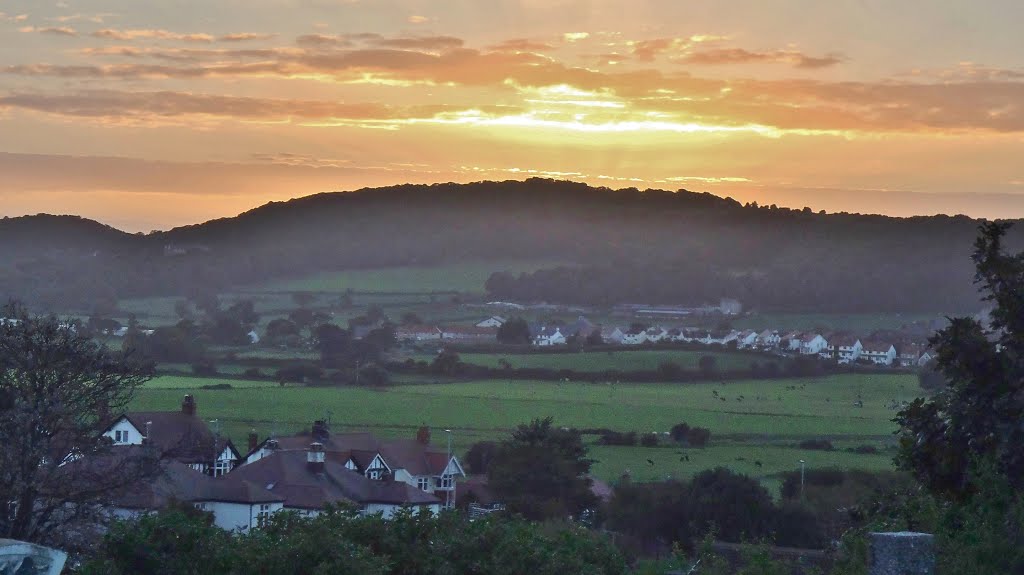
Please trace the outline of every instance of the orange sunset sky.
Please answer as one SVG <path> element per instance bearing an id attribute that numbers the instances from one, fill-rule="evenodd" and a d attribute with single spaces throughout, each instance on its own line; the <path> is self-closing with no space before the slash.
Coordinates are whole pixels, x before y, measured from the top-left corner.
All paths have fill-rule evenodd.
<path id="1" fill-rule="evenodd" d="M 1024 1 L 1003 0 L 0 0 L 0 214 L 76 213 L 131 231 L 150 231 L 237 213 L 266 202 L 326 191 L 403 183 L 556 177 L 612 187 L 689 189 L 763 203 L 895 215 L 959 213 L 985 217 L 1024 217 Z"/>

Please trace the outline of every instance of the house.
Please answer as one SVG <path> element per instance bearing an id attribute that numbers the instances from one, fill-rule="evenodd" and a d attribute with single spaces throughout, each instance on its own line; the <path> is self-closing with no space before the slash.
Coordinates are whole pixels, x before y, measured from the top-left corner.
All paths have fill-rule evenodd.
<path id="1" fill-rule="evenodd" d="M 918 359 L 917 364 L 919 367 L 923 367 L 932 361 L 937 357 L 936 353 L 932 348 L 928 348 L 923 351 Z"/>
<path id="2" fill-rule="evenodd" d="M 435 326 L 417 325 L 400 326 L 395 328 L 395 336 L 398 341 L 426 341 L 441 340 L 443 331 Z"/>
<path id="3" fill-rule="evenodd" d="M 778 347 L 782 338 L 781 337 L 778 331 L 774 330 L 766 329 L 757 335 L 756 346 L 763 349 L 772 349 Z"/>
<path id="4" fill-rule="evenodd" d="M 307 516 L 317 515 L 326 505 L 344 503 L 355 505 L 363 515 L 379 514 L 386 519 L 402 508 L 426 509 L 434 513 L 440 512 L 441 501 L 437 496 L 397 479 L 395 475 L 387 474 L 375 480 L 334 460 L 328 460 L 324 444 L 313 441 L 303 450 L 276 450 L 267 456 L 242 466 L 223 479 L 236 484 L 242 482 L 264 486 L 268 492 L 282 499 L 283 509 L 296 511 Z"/>
<path id="5" fill-rule="evenodd" d="M 822 335 L 815 333 L 809 332 L 801 335 L 798 340 L 799 344 L 798 350 L 801 355 L 819 355 L 828 348 L 828 342 Z"/>
<path id="6" fill-rule="evenodd" d="M 272 514 L 282 510 L 285 498 L 268 490 L 262 485 L 234 477 L 212 478 L 180 462 L 169 460 L 161 463 L 161 468 L 156 476 L 111 493 L 106 503 L 115 517 L 130 518 L 161 509 L 175 502 L 189 503 L 199 509 L 212 513 L 216 526 L 229 530 L 242 531 L 257 527 Z"/>
<path id="7" fill-rule="evenodd" d="M 826 349 L 821 354 L 829 358 L 834 358 L 839 363 L 845 364 L 854 362 L 860 358 L 863 347 L 861 341 L 855 336 L 848 334 L 830 334 L 828 339 Z"/>
<path id="8" fill-rule="evenodd" d="M 647 342 L 647 329 L 631 329 L 623 334 L 621 345 L 640 345 Z"/>
<path id="9" fill-rule="evenodd" d="M 625 335 L 622 329 L 618 327 L 614 327 L 612 328 L 606 328 L 601 330 L 602 342 L 613 344 L 621 344 Z"/>
<path id="10" fill-rule="evenodd" d="M 582 340 L 585 339 L 595 331 L 600 329 L 600 327 L 592 323 L 583 316 L 581 314 L 573 323 L 560 328 L 561 332 L 567 339 L 574 336 Z"/>
<path id="11" fill-rule="evenodd" d="M 880 365 L 892 365 L 897 357 L 896 349 L 893 345 L 876 341 L 868 341 L 863 343 L 861 358 L 867 361 Z"/>
<path id="12" fill-rule="evenodd" d="M 252 330 L 246 334 L 250 344 L 253 345 L 260 343 L 260 337 L 256 330 Z"/>
<path id="13" fill-rule="evenodd" d="M 706 334 L 696 340 L 705 345 L 711 345 L 715 344 L 720 345 L 728 345 L 730 342 L 737 341 L 738 334 L 739 332 L 728 330 L 713 330 L 713 331 L 705 333 Z"/>
<path id="14" fill-rule="evenodd" d="M 804 334 L 798 331 L 792 331 L 794 332 L 789 332 L 781 337 L 780 342 L 780 347 L 786 351 L 799 351 L 801 346 L 801 339 Z"/>
<path id="15" fill-rule="evenodd" d="M 908 342 L 900 345 L 897 351 L 897 362 L 900 367 L 918 367 L 920 359 L 925 351 L 925 346 L 917 343 Z"/>
<path id="16" fill-rule="evenodd" d="M 457 458 L 446 450 L 431 445 L 429 428 L 423 427 L 419 428 L 415 439 L 382 441 L 367 432 L 347 433 L 331 433 L 326 422 L 319 420 L 314 423 L 310 434 L 268 439 L 252 448 L 245 457 L 246 464 L 239 467 L 236 471 L 273 455 L 278 452 L 305 451 L 312 441 L 323 446 L 327 460 L 373 480 L 389 477 L 431 494 L 437 495 L 447 502 L 454 502 L 455 478 L 466 476 Z"/>
<path id="17" fill-rule="evenodd" d="M 475 324 L 475 327 L 482 328 L 498 328 L 502 326 L 507 320 L 507 319 L 501 316 L 492 316 Z"/>
<path id="18" fill-rule="evenodd" d="M 497 341 L 497 328 L 469 326 L 449 326 L 441 329 L 441 339 L 466 343 L 493 342 Z"/>
<path id="19" fill-rule="evenodd" d="M 757 342 L 758 336 L 757 332 L 750 330 L 745 330 L 738 333 L 736 337 L 737 348 L 742 349 L 746 349 L 754 347 Z"/>
<path id="20" fill-rule="evenodd" d="M 241 456 L 230 440 L 225 440 L 211 432 L 206 422 L 196 415 L 197 406 L 193 395 L 184 395 L 180 411 L 162 412 L 128 412 L 115 419 L 102 434 L 109 438 L 115 446 L 150 445 L 158 449 L 163 458 L 176 460 L 204 474 L 218 476 L 228 473 L 241 461 Z"/>
<path id="21" fill-rule="evenodd" d="M 655 343 L 659 342 L 663 340 L 667 340 L 668 336 L 668 332 L 664 328 L 658 327 L 652 327 L 647 329 L 645 333 L 645 337 L 647 342 Z"/>
<path id="22" fill-rule="evenodd" d="M 543 347 L 557 345 L 563 345 L 567 343 L 567 339 L 558 326 L 550 327 L 545 327 L 540 328 L 533 336 L 532 340 L 534 345 Z"/>

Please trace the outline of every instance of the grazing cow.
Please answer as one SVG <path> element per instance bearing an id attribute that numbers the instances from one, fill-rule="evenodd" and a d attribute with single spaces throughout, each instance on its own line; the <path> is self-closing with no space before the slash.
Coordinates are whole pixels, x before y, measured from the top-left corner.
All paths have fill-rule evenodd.
<path id="1" fill-rule="evenodd" d="M 655 464 L 653 460 L 649 459 L 646 460 L 648 464 L 653 466 Z"/>

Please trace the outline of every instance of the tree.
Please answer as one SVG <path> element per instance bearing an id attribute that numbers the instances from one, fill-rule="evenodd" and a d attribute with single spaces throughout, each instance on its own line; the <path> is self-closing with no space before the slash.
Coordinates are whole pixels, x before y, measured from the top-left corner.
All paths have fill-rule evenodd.
<path id="1" fill-rule="evenodd" d="M 900 426 L 900 451 L 896 462 L 938 495 L 965 500 L 976 488 L 971 470 L 984 460 L 991 460 L 1016 488 L 1024 487 L 1024 428 L 1019 424 L 1024 418 L 1024 253 L 1009 255 L 1003 253 L 1003 239 L 1010 225 L 990 222 L 981 225 L 973 256 L 976 267 L 976 280 L 986 300 L 994 305 L 989 330 L 973 318 L 957 318 L 931 338 L 930 343 L 937 353 L 936 366 L 949 385 L 928 399 L 919 398 L 898 413 L 896 420 Z"/>
<path id="2" fill-rule="evenodd" d="M 283 318 L 277 318 L 268 322 L 265 333 L 265 338 L 268 344 L 275 345 L 287 345 L 298 340 L 300 333 L 299 326 L 290 320 Z"/>
<path id="3" fill-rule="evenodd" d="M 591 491 L 591 481 L 588 476 L 593 461 L 587 457 L 587 450 L 578 431 L 555 428 L 551 417 L 519 425 L 510 438 L 501 443 L 488 471 L 489 484 L 499 500 L 505 503 L 509 510 L 534 520 L 576 517 L 596 506 L 597 500 Z"/>
<path id="4" fill-rule="evenodd" d="M 929 392 L 933 392 L 941 389 L 945 387 L 947 383 L 943 374 L 938 370 L 933 362 L 929 362 L 928 364 L 921 367 L 917 373 L 919 385 L 921 389 Z"/>
<path id="5" fill-rule="evenodd" d="M 470 474 L 486 474 L 489 468 L 490 464 L 498 450 L 498 443 L 491 441 L 481 441 L 473 444 L 467 452 L 464 459 L 466 465 Z"/>
<path id="6" fill-rule="evenodd" d="M 679 378 L 683 373 L 682 367 L 677 363 L 670 361 L 665 361 L 658 364 L 657 371 L 660 378 L 666 381 L 673 381 Z"/>
<path id="7" fill-rule="evenodd" d="M 136 391 L 152 374 L 152 366 L 137 361 L 127 353 L 114 353 L 101 344 L 73 330 L 54 316 L 30 316 L 23 307 L 12 303 L 3 315 L 8 319 L 0 324 L 0 446 L 0 518 L 0 537 L 50 544 L 74 545 L 62 539 L 96 518 L 97 505 L 106 494 L 135 482 L 152 471 L 152 460 L 140 452 L 136 455 L 114 453 L 102 436 L 113 414 L 124 411 Z M 78 461 L 62 465 L 77 457 Z"/>
<path id="8" fill-rule="evenodd" d="M 405 312 L 401 317 L 401 321 L 402 325 L 421 325 L 424 323 L 422 319 L 419 315 L 414 312 Z"/>
<path id="9" fill-rule="evenodd" d="M 682 442 L 686 440 L 690 430 L 690 427 L 687 423 L 683 422 L 674 425 L 670 430 L 670 435 L 675 442 Z"/>
<path id="10" fill-rule="evenodd" d="M 352 350 L 353 341 L 350 332 L 336 325 L 325 323 L 320 325 L 315 329 L 314 336 L 316 347 L 320 354 L 321 364 L 327 367 L 341 367 L 347 365 L 347 359 Z"/>
<path id="11" fill-rule="evenodd" d="M 462 365 L 460 357 L 456 352 L 445 349 L 440 352 L 433 360 L 430 365 L 430 372 L 441 375 L 456 375 Z"/>
<path id="12" fill-rule="evenodd" d="M 500 343 L 507 344 L 519 344 L 528 345 L 531 340 L 531 335 L 529 326 L 525 319 L 518 317 L 508 319 L 499 327 L 497 333 L 497 339 Z"/>
<path id="13" fill-rule="evenodd" d="M 586 338 L 585 343 L 589 346 L 599 346 L 604 344 L 603 336 L 600 329 L 595 328 Z"/>

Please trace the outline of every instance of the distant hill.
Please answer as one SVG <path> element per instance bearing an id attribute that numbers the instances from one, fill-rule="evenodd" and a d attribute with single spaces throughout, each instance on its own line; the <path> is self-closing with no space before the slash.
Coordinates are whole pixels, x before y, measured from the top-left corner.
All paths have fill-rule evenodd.
<path id="1" fill-rule="evenodd" d="M 495 275 L 486 286 L 497 297 L 587 303 L 697 303 L 727 295 L 763 309 L 806 311 L 960 311 L 978 308 L 970 256 L 978 222 L 965 216 L 900 218 L 824 213 L 742 204 L 705 193 L 598 189 L 576 183 L 535 179 L 526 181 L 401 186 L 317 195 L 262 206 L 235 217 L 144 235 L 130 235 L 78 217 L 33 216 L 0 220 L 0 293 L 56 309 L 90 309 L 98 301 L 152 295 L 188 295 L 248 283 L 344 269 L 443 264 L 451 262 L 522 259 L 573 262 L 579 265 L 521 276 Z"/>

